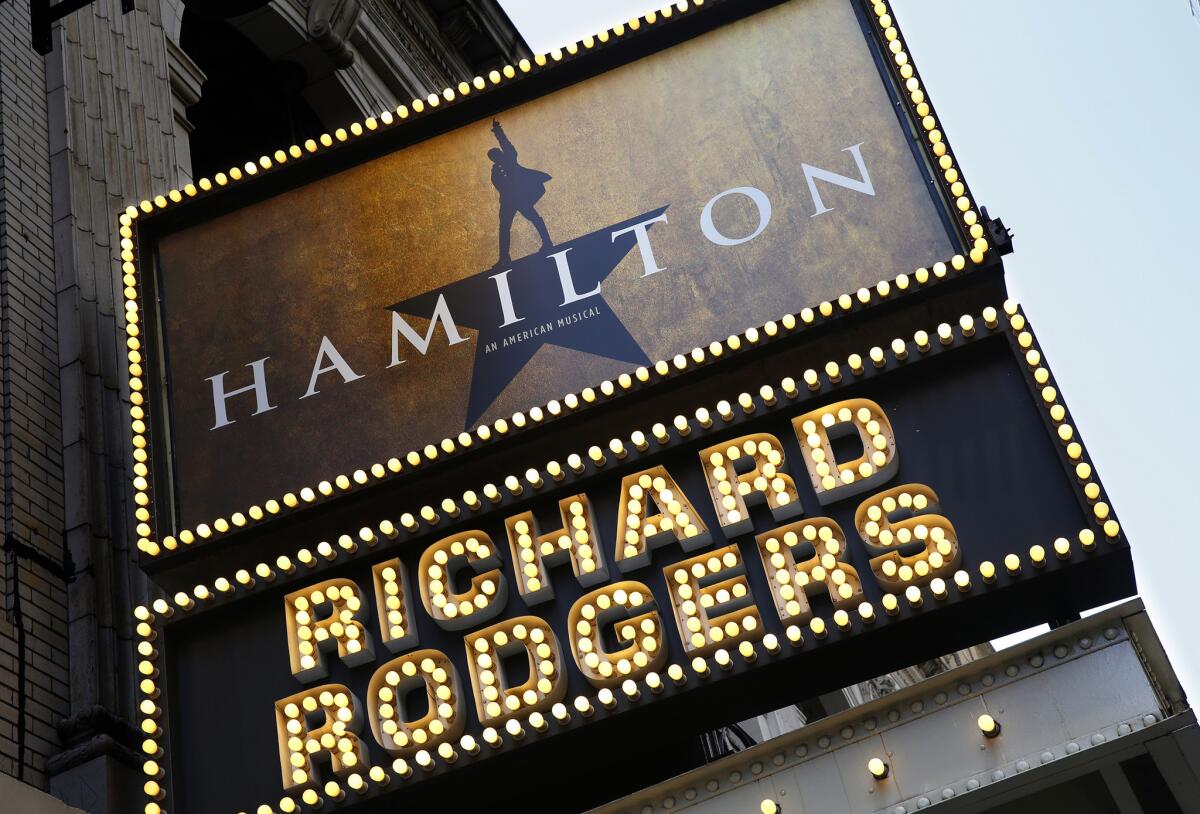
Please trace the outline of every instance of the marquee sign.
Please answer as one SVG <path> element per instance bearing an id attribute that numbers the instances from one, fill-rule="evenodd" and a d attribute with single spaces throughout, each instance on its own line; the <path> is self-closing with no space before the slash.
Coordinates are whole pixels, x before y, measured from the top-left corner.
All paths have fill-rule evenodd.
<path id="1" fill-rule="evenodd" d="M 516 461 L 502 488 L 478 483 L 464 500 L 396 512 L 322 540 L 299 539 L 291 552 L 138 609 L 149 809 L 183 812 L 283 812 L 360 805 L 364 811 L 488 799 L 500 782 L 538 775 L 538 783 L 574 784 L 573 807 L 597 789 L 587 755 L 726 722 L 750 706 L 785 702 L 978 641 L 996 632 L 1126 595 L 1133 589 L 1128 547 L 1023 314 L 1010 302 L 809 368 L 802 343 L 785 341 L 764 368 L 794 373 L 674 416 L 653 415 L 614 438 L 579 439 L 586 453 L 560 462 Z M 442 777 L 476 778 L 448 792 Z M 529 810 L 562 809 L 530 797 Z"/>
<path id="2" fill-rule="evenodd" d="M 583 808 L 690 766 L 697 733 L 1042 621 L 1062 619 L 1135 590 L 1128 546 L 1024 316 L 1004 295 L 1000 263 L 885 2 L 851 0 L 679 3 L 554 53 L 510 66 L 130 207 L 120 218 L 139 551 L 165 596 L 136 609 L 147 814 L 327 811 L 485 810 L 518 780 L 526 813 Z"/>
<path id="3" fill-rule="evenodd" d="M 188 549 L 338 495 L 399 477 L 589 406 L 598 382 L 608 382 L 599 400 L 654 383 L 675 360 L 701 358 L 710 342 L 783 316 L 814 325 L 967 272 L 988 260 L 985 230 L 886 5 L 844 0 L 733 2 L 680 3 L 565 49 L 503 69 L 129 208 L 122 220 L 139 498 L 139 548 L 153 558 Z"/>

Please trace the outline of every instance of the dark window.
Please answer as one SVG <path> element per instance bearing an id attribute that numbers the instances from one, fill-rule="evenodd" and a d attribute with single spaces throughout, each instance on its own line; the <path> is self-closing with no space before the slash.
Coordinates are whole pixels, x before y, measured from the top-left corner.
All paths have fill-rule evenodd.
<path id="1" fill-rule="evenodd" d="M 195 128 L 190 137 L 193 177 L 208 177 L 292 144 L 301 143 L 324 132 L 322 123 L 300 95 L 308 80 L 302 69 L 291 62 L 271 62 L 248 40 L 223 19 L 201 16 L 189 7 L 185 12 L 181 32 L 181 45 L 206 76 L 199 101 L 188 110 L 188 118 Z"/>

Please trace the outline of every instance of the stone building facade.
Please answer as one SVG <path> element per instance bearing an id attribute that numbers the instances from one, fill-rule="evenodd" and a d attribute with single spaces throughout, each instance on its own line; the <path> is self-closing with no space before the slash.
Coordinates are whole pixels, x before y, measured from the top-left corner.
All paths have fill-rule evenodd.
<path id="1" fill-rule="evenodd" d="M 52 51 L 43 58 L 32 48 L 28 1 L 0 2 L 0 386 L 4 447 L 4 538 L 0 578 L 0 773 L 94 813 L 140 809 L 135 698 L 136 679 L 129 610 L 152 590 L 137 569 L 131 543 L 135 512 L 126 461 L 130 430 L 116 217 L 127 203 L 182 186 L 198 171 L 220 170 L 300 137 L 314 136 L 526 56 L 526 46 L 496 3 L 482 0 L 137 0 L 135 11 L 123 14 L 120 0 L 98 0 L 54 25 Z M 63 810 L 48 800 L 45 811 Z"/>

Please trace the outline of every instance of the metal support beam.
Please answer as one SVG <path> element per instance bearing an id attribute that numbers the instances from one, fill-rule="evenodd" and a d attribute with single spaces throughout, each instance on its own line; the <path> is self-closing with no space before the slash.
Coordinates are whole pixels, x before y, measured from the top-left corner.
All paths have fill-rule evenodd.
<path id="1" fill-rule="evenodd" d="M 30 0 L 31 45 L 39 54 L 44 56 L 52 50 L 52 40 L 51 33 L 53 23 L 76 11 L 92 4 L 96 0 L 60 0 L 56 4 L 49 0 Z M 135 0 L 121 0 L 122 13 L 127 14 L 135 9 Z M 0 0 L 1 5 L 8 0 Z"/>

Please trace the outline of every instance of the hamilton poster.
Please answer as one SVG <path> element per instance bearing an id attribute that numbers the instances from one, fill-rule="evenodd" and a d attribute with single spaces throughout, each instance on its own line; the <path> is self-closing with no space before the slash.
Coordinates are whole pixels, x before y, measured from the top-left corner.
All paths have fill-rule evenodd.
<path id="1" fill-rule="evenodd" d="M 176 497 L 181 525 L 192 525 L 433 443 L 816 303 L 947 257 L 956 252 L 849 0 L 792 0 L 514 108 L 163 237 L 158 246 L 158 280 Z"/>

